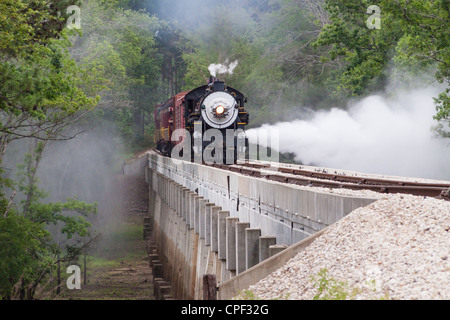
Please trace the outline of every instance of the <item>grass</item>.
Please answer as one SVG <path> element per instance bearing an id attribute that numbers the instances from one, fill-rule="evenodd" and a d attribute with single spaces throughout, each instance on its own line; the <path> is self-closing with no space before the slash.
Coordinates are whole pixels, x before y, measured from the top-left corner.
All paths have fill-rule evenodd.
<path id="1" fill-rule="evenodd" d="M 338 281 L 334 279 L 329 277 L 327 273 L 327 269 L 321 269 L 316 277 L 312 277 L 312 280 L 316 289 L 317 289 L 317 293 L 313 299 L 316 300 L 340 300 L 353 299 L 359 291 L 350 289 L 346 282 Z"/>
<path id="2" fill-rule="evenodd" d="M 80 257 L 78 264 L 81 269 L 81 290 L 68 290 L 64 284 L 67 279 L 63 279 L 62 293 L 58 299 L 83 300 L 142 300 L 153 299 L 152 292 L 150 268 L 146 259 L 145 242 L 142 237 L 143 231 L 143 224 L 125 222 L 116 225 L 114 228 L 110 228 L 107 234 L 103 236 L 96 249 L 86 256 L 86 273 L 87 283 L 84 283 L 84 256 Z M 63 277 L 67 276 L 63 273 Z"/>
<path id="3" fill-rule="evenodd" d="M 124 223 L 109 230 L 108 234 L 104 235 L 97 248 L 96 253 L 98 257 L 109 259 L 119 258 L 126 259 L 132 259 L 136 258 L 136 254 L 141 254 L 143 241 L 142 234 L 143 236 L 143 225 L 136 223 Z M 134 249 L 137 245 L 140 249 L 138 250 Z"/>
<path id="4" fill-rule="evenodd" d="M 332 278 L 328 276 L 328 271 L 325 267 L 319 271 L 318 275 L 312 278 L 314 285 L 317 290 L 317 294 L 314 296 L 314 300 L 352 300 L 356 298 L 358 294 L 361 294 L 363 290 L 362 288 L 351 287 L 344 281 L 339 281 Z M 366 281 L 367 290 L 372 291 L 374 294 L 372 299 L 379 300 L 390 300 L 388 292 L 381 296 L 375 296 L 376 287 L 376 283 L 374 279 Z"/>

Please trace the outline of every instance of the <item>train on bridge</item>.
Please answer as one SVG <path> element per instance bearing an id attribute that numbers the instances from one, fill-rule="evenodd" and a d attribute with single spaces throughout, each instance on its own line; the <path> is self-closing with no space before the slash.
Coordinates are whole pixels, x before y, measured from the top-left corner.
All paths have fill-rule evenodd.
<path id="1" fill-rule="evenodd" d="M 217 159 L 225 164 L 234 164 L 237 158 L 248 157 L 248 140 L 245 136 L 245 128 L 249 121 L 249 115 L 245 108 L 246 98 L 242 93 L 235 89 L 227 86 L 225 82 L 211 76 L 207 85 L 201 86 L 189 91 L 179 93 L 172 97 L 162 104 L 156 106 L 154 112 L 156 149 L 165 156 L 174 156 L 191 161 L 198 160 L 198 157 L 202 157 L 200 162 L 205 162 L 204 156 L 207 155 L 217 163 Z"/>

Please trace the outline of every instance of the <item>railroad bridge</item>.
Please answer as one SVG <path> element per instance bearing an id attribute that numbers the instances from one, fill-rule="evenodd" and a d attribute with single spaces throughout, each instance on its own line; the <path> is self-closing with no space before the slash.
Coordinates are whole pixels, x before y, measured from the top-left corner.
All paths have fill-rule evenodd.
<path id="1" fill-rule="evenodd" d="M 144 218 L 144 236 L 147 241 L 147 248 L 153 273 L 156 297 L 160 299 L 169 298 L 199 300 L 208 298 L 229 299 L 279 268 L 309 244 L 329 226 L 357 208 L 368 205 L 378 199 L 374 197 L 342 195 L 255 177 L 215 167 L 166 158 L 152 150 L 124 164 L 124 175 L 144 175 L 149 188 L 149 208 L 148 217 Z"/>

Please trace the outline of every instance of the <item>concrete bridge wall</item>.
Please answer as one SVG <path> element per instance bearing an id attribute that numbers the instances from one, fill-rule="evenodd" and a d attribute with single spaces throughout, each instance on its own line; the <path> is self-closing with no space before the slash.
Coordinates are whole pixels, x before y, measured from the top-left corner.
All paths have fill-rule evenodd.
<path id="1" fill-rule="evenodd" d="M 152 227 L 152 237 L 164 271 L 164 280 L 172 285 L 172 295 L 177 299 L 202 299 L 203 293 L 202 279 L 204 274 L 215 274 L 217 279 L 220 299 L 228 299 L 278 268 L 297 252 L 314 239 L 314 235 L 355 209 L 369 204 L 377 199 L 352 197 L 311 191 L 300 187 L 242 175 L 241 174 L 188 162 L 176 161 L 151 152 L 134 161 L 125 164 L 124 171 L 128 174 L 145 174 L 150 194 L 149 214 Z"/>

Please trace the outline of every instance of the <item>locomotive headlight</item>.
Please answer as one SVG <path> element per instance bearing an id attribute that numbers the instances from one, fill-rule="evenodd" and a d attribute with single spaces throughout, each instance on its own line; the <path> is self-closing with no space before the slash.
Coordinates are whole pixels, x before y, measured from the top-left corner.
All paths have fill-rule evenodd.
<path id="1" fill-rule="evenodd" d="M 221 105 L 219 106 L 215 109 L 216 114 L 221 115 L 225 112 L 225 107 Z"/>
<path id="2" fill-rule="evenodd" d="M 206 107 L 205 108 L 201 108 L 202 120 L 206 122 L 209 126 L 213 128 L 222 129 L 227 128 L 233 125 L 237 118 L 239 111 L 237 107 L 236 109 L 237 104 L 236 99 L 232 95 L 227 92 L 223 91 L 216 91 L 206 96 L 201 105 Z"/>

